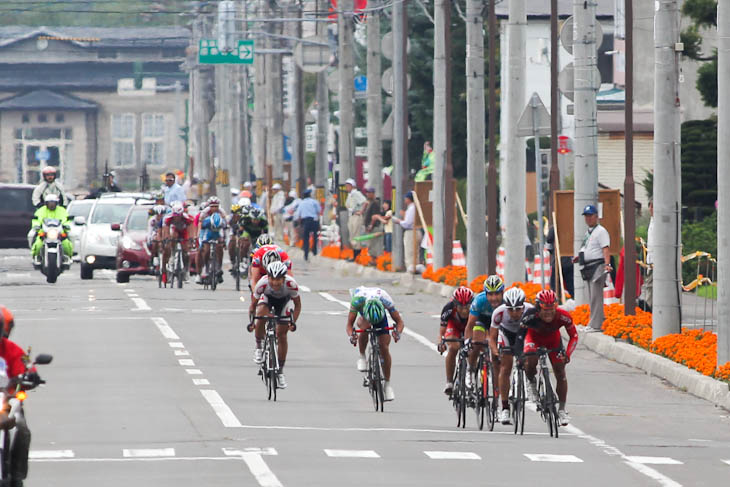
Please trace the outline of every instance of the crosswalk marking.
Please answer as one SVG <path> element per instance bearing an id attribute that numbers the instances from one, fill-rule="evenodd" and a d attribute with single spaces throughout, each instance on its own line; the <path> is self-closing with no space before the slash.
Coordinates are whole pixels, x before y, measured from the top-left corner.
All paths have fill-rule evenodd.
<path id="1" fill-rule="evenodd" d="M 76 456 L 72 450 L 31 450 L 29 453 L 29 459 L 48 459 L 69 458 L 73 458 Z"/>
<path id="2" fill-rule="evenodd" d="M 204 373 L 199 369 L 186 369 L 186 372 L 190 375 L 201 375 Z"/>
<path id="3" fill-rule="evenodd" d="M 626 456 L 627 460 L 636 463 L 647 465 L 679 465 L 683 464 L 683 462 L 667 457 L 636 456 Z"/>
<path id="4" fill-rule="evenodd" d="M 123 457 L 128 458 L 139 458 L 162 457 L 174 457 L 176 454 L 174 448 L 162 448 L 160 449 L 122 449 Z"/>
<path id="5" fill-rule="evenodd" d="M 172 348 L 177 348 L 181 349 L 185 347 L 184 346 L 182 342 L 168 342 L 168 345 Z"/>
<path id="6" fill-rule="evenodd" d="M 179 359 L 178 361 L 180 366 L 195 366 L 195 364 L 193 360 L 191 359 Z"/>
<path id="7" fill-rule="evenodd" d="M 188 351 L 184 350 L 175 350 L 174 353 L 175 356 L 188 356 L 190 355 Z"/>
<path id="8" fill-rule="evenodd" d="M 423 451 L 430 459 L 437 460 L 481 460 L 481 457 L 475 453 L 471 452 L 443 451 Z"/>
<path id="9" fill-rule="evenodd" d="M 381 458 L 375 451 L 371 450 L 344 450 L 324 449 L 325 454 L 330 457 L 349 458 Z"/>
<path id="10" fill-rule="evenodd" d="M 301 291 L 306 292 L 311 292 L 311 289 L 308 287 L 304 285 L 299 284 L 298 286 Z"/>
<path id="11" fill-rule="evenodd" d="M 582 463 L 583 460 L 573 455 L 567 455 L 545 454 L 523 454 L 532 461 L 541 462 L 573 463 Z"/>
<path id="12" fill-rule="evenodd" d="M 194 379 L 193 380 L 194 385 L 209 385 L 210 383 L 208 379 L 196 379 L 198 378 Z"/>

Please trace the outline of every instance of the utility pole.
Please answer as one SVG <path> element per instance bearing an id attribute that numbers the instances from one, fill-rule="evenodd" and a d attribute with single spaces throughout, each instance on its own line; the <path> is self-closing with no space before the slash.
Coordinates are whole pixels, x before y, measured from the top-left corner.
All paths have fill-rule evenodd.
<path id="1" fill-rule="evenodd" d="M 655 76 L 654 109 L 655 113 L 654 142 L 654 223 L 656 227 L 654 261 L 652 332 L 653 339 L 681 331 L 680 213 L 681 209 L 680 139 L 679 56 L 677 45 L 679 38 L 679 19 L 678 0 L 663 0 L 656 4 L 654 24 Z"/>
<path id="2" fill-rule="evenodd" d="M 497 111 L 496 104 L 496 75 L 497 71 L 496 62 L 497 25 L 494 1 L 490 1 L 488 14 L 489 48 L 489 79 L 488 83 L 489 99 L 489 116 L 488 135 L 489 139 L 488 158 L 489 162 L 487 176 L 488 191 L 487 212 L 489 216 L 487 250 L 487 269 L 490 274 L 496 274 L 496 259 L 498 251 L 497 244 L 498 224 L 497 172 L 496 149 L 497 144 L 496 129 L 498 121 L 496 115 Z"/>
<path id="3" fill-rule="evenodd" d="M 392 27 L 393 37 L 393 53 L 394 103 L 393 108 L 394 114 L 393 143 L 393 177 L 397 200 L 393 202 L 395 215 L 400 215 L 400 210 L 404 210 L 405 182 L 408 166 L 408 146 L 407 63 L 407 39 L 408 25 L 407 10 L 408 0 L 393 3 Z M 404 264 L 403 231 L 401 225 L 394 225 L 392 264 L 394 269 L 404 269 Z M 412 248 L 404 251 L 412 252 Z"/>
<path id="4" fill-rule="evenodd" d="M 451 208 L 447 208 L 447 189 L 451 178 L 450 164 L 451 160 L 451 128 L 450 97 L 451 79 L 449 41 L 451 34 L 451 0 L 434 0 L 434 45 L 433 78 L 434 95 L 433 104 L 433 137 L 434 163 L 432 200 L 433 244 L 433 263 L 434 269 L 442 268 L 451 263 L 451 239 L 453 222 L 446 216 L 452 214 Z"/>
<path id="5" fill-rule="evenodd" d="M 250 181 L 252 168 L 251 163 L 250 143 L 248 99 L 249 97 L 249 67 L 245 65 L 241 67 L 239 104 L 238 104 L 240 139 L 240 152 L 241 158 L 238 162 L 241 168 L 240 170 L 241 182 Z M 248 21 L 248 10 L 246 1 L 241 1 L 241 11 L 243 20 L 241 24 L 242 26 L 240 30 L 244 32 L 244 39 L 247 39 Z"/>
<path id="6" fill-rule="evenodd" d="M 730 2 L 726 0 L 719 0 L 717 17 L 718 35 L 718 150 L 717 154 L 718 178 L 718 217 L 717 240 L 718 296 L 717 363 L 720 366 L 730 361 L 730 298 L 730 135 Z"/>
<path id="7" fill-rule="evenodd" d="M 268 145 L 267 152 L 272 169 L 272 183 L 276 181 L 281 182 L 283 178 L 283 115 L 282 92 L 282 53 L 270 53 L 269 58 L 268 72 L 267 87 L 270 95 L 267 99 L 267 103 L 270 133 L 267 138 Z M 269 31 L 276 35 L 282 35 L 282 25 L 278 22 L 272 22 Z M 279 49 L 280 41 L 276 38 L 271 38 L 268 44 L 274 49 Z M 274 11 L 269 7 L 269 15 L 278 16 L 280 12 Z"/>
<path id="8" fill-rule="evenodd" d="M 298 168 L 297 173 L 298 179 L 297 184 L 301 192 L 306 189 L 307 177 L 305 158 L 305 126 L 303 77 L 303 73 L 300 67 L 296 63 L 292 61 L 294 72 L 294 84 L 295 130 L 293 144 L 294 156 L 295 162 Z M 302 22 L 298 21 L 295 28 L 296 37 L 301 39 L 303 31 Z M 301 1 L 296 4 L 297 14 L 297 18 L 301 19 L 303 6 Z"/>
<path id="9" fill-rule="evenodd" d="M 381 49 L 380 19 L 381 13 L 377 11 L 372 11 L 367 14 L 367 143 L 369 179 L 369 185 L 375 188 L 376 194 L 382 200 L 391 199 L 392 195 L 383 195 L 382 156 L 382 144 L 381 137 L 382 115 Z M 380 7 L 380 0 L 369 1 L 369 8 L 374 9 Z"/>
<path id="10" fill-rule="evenodd" d="M 267 158 L 267 108 L 268 100 L 266 87 L 267 85 L 267 78 L 266 55 L 254 55 L 254 110 L 252 120 L 253 124 L 252 131 L 252 144 L 253 168 L 257 179 L 264 179 L 266 175 L 266 169 L 265 165 Z M 258 0 L 256 7 L 256 16 L 262 18 L 265 14 L 265 0 Z M 265 30 L 265 24 L 260 22 L 260 30 Z M 266 46 L 266 40 L 262 43 Z"/>
<path id="11" fill-rule="evenodd" d="M 486 249 L 483 242 L 486 231 L 486 223 L 482 215 L 486 215 L 486 200 L 484 188 L 485 174 L 484 142 L 485 138 L 484 71 L 484 40 L 482 11 L 483 5 L 481 0 L 466 0 L 466 37 L 467 41 L 466 72 L 467 107 L 467 213 L 471 216 L 466 223 L 467 233 L 467 271 L 469 281 L 484 273 L 487 267 Z M 494 143 L 494 139 L 489 139 L 490 148 Z M 490 114 L 490 119 L 495 118 L 497 114 Z M 490 81 L 495 74 L 490 73 Z"/>
<path id="12" fill-rule="evenodd" d="M 354 159 L 353 129 L 354 125 L 354 105 L 353 101 L 354 83 L 353 22 L 354 0 L 341 0 L 338 4 L 338 14 L 339 72 L 339 117 L 340 121 L 339 140 L 339 177 L 341 182 L 355 176 Z"/>
<path id="13" fill-rule="evenodd" d="M 625 30 L 625 134 L 625 160 L 624 209 L 624 257 L 625 267 L 624 306 L 625 315 L 634 315 L 636 299 L 636 275 L 634 271 L 636 258 L 635 235 L 635 212 L 634 208 L 635 192 L 635 187 L 633 175 L 633 0 L 624 0 Z"/>
<path id="14" fill-rule="evenodd" d="M 574 177 L 575 181 L 574 198 L 574 236 L 573 243 L 575 255 L 577 256 L 587 228 L 582 213 L 584 206 L 591 204 L 596 204 L 598 199 L 597 148 L 597 113 L 596 96 L 600 83 L 596 66 L 597 58 L 596 17 L 596 3 L 579 0 L 574 0 L 574 33 L 573 37 L 575 106 L 575 162 Z M 575 299 L 580 305 L 586 302 L 584 282 L 580 274 L 580 268 L 577 264 L 574 268 L 574 281 Z"/>
<path id="15" fill-rule="evenodd" d="M 329 109 L 329 90 L 327 84 L 327 70 L 317 72 L 316 91 L 317 113 L 316 163 L 315 161 L 315 183 L 319 197 L 325 197 L 325 217 L 329 218 L 330 213 L 331 199 L 327 197 L 328 192 L 325 188 L 329 171 L 328 148 L 329 120 L 330 120 Z M 321 21 L 316 24 L 317 37 L 321 41 L 326 42 L 327 38 L 327 25 Z M 326 4 L 324 0 L 317 0 L 317 11 L 321 11 Z"/>
<path id="16" fill-rule="evenodd" d="M 550 200 L 548 205 L 549 211 L 549 219 L 552 223 L 553 198 L 554 192 L 560 189 L 560 176 L 558 162 L 558 146 L 559 118 L 561 114 L 558 81 L 559 66 L 558 29 L 558 0 L 550 0 L 551 10 L 550 29 L 551 27 L 550 54 L 551 94 L 550 104 L 551 126 L 550 174 L 549 178 L 550 196 Z"/>
<path id="17" fill-rule="evenodd" d="M 525 273 L 526 207 L 526 157 L 523 137 L 517 136 L 517 125 L 525 104 L 526 44 L 526 11 L 525 0 L 512 0 L 509 4 L 509 18 L 507 26 L 508 83 L 506 87 L 508 104 L 508 119 L 505 136 L 507 143 L 507 153 L 506 166 L 503 170 L 507 184 L 502 193 L 502 199 L 505 205 L 506 227 L 504 243 L 505 251 L 505 280 L 507 284 L 524 280 Z M 489 217 L 490 221 L 497 216 L 490 211 Z"/>

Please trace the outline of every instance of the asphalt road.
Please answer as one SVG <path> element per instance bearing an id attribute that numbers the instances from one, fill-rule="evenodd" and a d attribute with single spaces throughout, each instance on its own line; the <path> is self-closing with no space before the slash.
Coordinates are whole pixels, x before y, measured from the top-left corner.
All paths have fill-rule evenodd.
<path id="1" fill-rule="evenodd" d="M 467 430 L 456 429 L 456 414 L 442 392 L 444 381 L 443 361 L 434 348 L 442 299 L 403 292 L 387 282 L 337 277 L 325 266 L 294 260 L 295 276 L 302 287 L 304 309 L 297 332 L 291 335 L 286 370 L 289 387 L 270 403 L 252 360 L 253 338 L 244 329 L 249 296 L 235 292 L 230 278 L 214 293 L 190 283 L 183 289 L 159 289 L 152 277 L 133 277 L 129 284 L 117 285 L 111 272 L 96 272 L 93 281 L 80 281 L 76 264 L 53 285 L 46 284 L 41 274 L 33 271 L 25 251 L 4 250 L 0 252 L 0 301 L 14 310 L 17 324 L 12 338 L 22 346 L 54 354 L 54 362 L 40 371 L 48 384 L 30 394 L 25 407 L 33 437 L 29 486 L 304 486 L 439 486 L 449 484 L 536 486 L 710 486 L 727 485 L 730 474 L 730 418 L 726 412 L 636 370 L 606 360 L 579 346 L 568 369 L 570 385 L 568 408 L 573 420 L 557 440 L 548 436 L 546 426 L 533 411 L 527 411 L 525 436 L 515 437 L 508 426 L 496 425 L 493 433 L 477 431 L 472 413 L 467 416 Z M 395 401 L 376 414 L 355 364 L 357 355 L 344 333 L 348 288 L 362 284 L 383 286 L 392 294 L 410 332 L 393 348 Z"/>

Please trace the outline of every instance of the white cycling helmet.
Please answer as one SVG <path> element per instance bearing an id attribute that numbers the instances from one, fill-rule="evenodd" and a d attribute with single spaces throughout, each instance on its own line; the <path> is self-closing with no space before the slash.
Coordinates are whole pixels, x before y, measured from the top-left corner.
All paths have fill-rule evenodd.
<path id="1" fill-rule="evenodd" d="M 288 269 L 286 265 L 280 261 L 275 261 L 266 266 L 268 276 L 271 278 L 279 278 L 284 277 L 287 273 Z"/>
<path id="2" fill-rule="evenodd" d="M 59 203 L 60 201 L 60 199 L 58 195 L 56 194 L 49 194 L 44 197 L 44 202 L 47 203 L 52 202 Z"/>
<path id="3" fill-rule="evenodd" d="M 514 287 L 509 289 L 504 293 L 503 300 L 504 304 L 510 309 L 517 309 L 523 307 L 526 296 L 523 290 L 519 288 Z"/>
<path id="4" fill-rule="evenodd" d="M 273 249 L 266 251 L 262 257 L 262 264 L 265 269 L 268 269 L 269 265 L 274 262 L 281 262 L 281 257 L 277 249 Z"/>

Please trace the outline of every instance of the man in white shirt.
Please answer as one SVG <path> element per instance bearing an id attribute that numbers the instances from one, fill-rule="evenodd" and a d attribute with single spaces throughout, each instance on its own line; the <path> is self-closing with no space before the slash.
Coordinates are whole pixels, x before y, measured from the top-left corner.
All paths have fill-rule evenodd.
<path id="1" fill-rule="evenodd" d="M 401 210 L 402 214 L 402 218 L 393 217 L 393 221 L 401 226 L 403 231 L 404 258 L 407 272 L 415 272 L 415 265 L 413 248 L 414 246 L 414 228 L 416 213 L 413 192 L 409 191 L 405 196 L 405 200 L 406 210 Z"/>
<path id="2" fill-rule="evenodd" d="M 598 223 L 598 212 L 595 205 L 587 205 L 582 212 L 588 227 L 583 239 L 583 243 L 577 256 L 572 261 L 580 263 L 582 277 L 586 283 L 588 293 L 590 309 L 590 318 L 587 331 L 601 331 L 604 319 L 603 306 L 603 290 L 605 282 L 605 275 L 611 271 L 609 248 L 610 244 L 610 237 L 607 230 Z"/>
<path id="3" fill-rule="evenodd" d="M 348 211 L 348 223 L 347 225 L 349 233 L 350 243 L 354 251 L 354 258 L 356 258 L 360 252 L 362 246 L 360 242 L 353 239 L 362 234 L 363 224 L 363 217 L 367 204 L 367 199 L 356 187 L 356 183 L 354 179 L 350 178 L 345 181 L 346 190 L 348 194 L 345 205 Z"/>
<path id="4" fill-rule="evenodd" d="M 283 238 L 283 218 L 282 211 L 285 205 L 286 195 L 282 188 L 281 184 L 275 183 L 272 187 L 273 194 L 270 205 L 270 213 L 274 226 L 274 237 L 277 241 L 281 241 Z"/>

